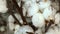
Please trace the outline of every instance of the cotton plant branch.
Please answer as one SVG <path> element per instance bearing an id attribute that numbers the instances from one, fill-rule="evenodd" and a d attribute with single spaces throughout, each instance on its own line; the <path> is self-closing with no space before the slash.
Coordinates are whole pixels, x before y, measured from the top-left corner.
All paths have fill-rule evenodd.
<path id="1" fill-rule="evenodd" d="M 46 25 L 45 32 L 45 34 L 53 23 L 54 25 L 54 21 L 52 20 L 50 20 L 48 25 Z"/>
<path id="2" fill-rule="evenodd" d="M 8 13 L 12 15 L 13 17 L 17 22 L 21 27 L 22 25 L 16 17 L 15 18 L 14 11 L 14 3 L 13 5 L 12 0 L 6 0 L 7 2 Z"/>
<path id="3" fill-rule="evenodd" d="M 26 18 L 23 16 L 23 12 L 22 5 L 23 2 L 21 0 L 21 7 L 19 7 L 16 1 L 17 0 L 12 0 L 13 3 L 16 8 L 17 11 L 20 15 L 22 19 L 24 24 L 27 24 Z"/>

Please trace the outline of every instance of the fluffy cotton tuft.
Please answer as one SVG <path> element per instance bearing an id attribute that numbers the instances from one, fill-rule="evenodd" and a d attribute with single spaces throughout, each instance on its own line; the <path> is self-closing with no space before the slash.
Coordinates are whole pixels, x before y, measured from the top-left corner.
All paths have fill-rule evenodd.
<path id="1" fill-rule="evenodd" d="M 47 20 L 54 19 L 55 13 L 56 15 L 56 10 L 54 8 L 50 7 L 46 8 L 45 7 L 43 14 L 44 18 Z"/>
<path id="2" fill-rule="evenodd" d="M 42 34 L 42 33 L 41 29 L 37 29 L 39 30 L 35 31 L 35 34 Z"/>
<path id="3" fill-rule="evenodd" d="M 60 22 L 60 14 L 58 12 L 55 16 L 55 24 L 59 24 Z"/>
<path id="4" fill-rule="evenodd" d="M 37 13 L 39 9 L 38 4 L 34 3 L 32 3 L 30 8 L 28 10 L 28 15 L 29 17 L 32 16 Z"/>
<path id="5" fill-rule="evenodd" d="M 43 15 L 40 13 L 35 13 L 37 14 L 33 15 L 32 20 L 33 25 L 37 27 L 41 27 L 44 26 L 45 23 Z"/>
<path id="6" fill-rule="evenodd" d="M 6 5 L 6 0 L 0 0 L 0 12 L 2 13 L 6 13 L 8 9 Z"/>
<path id="7" fill-rule="evenodd" d="M 14 33 L 17 34 L 27 34 L 27 32 L 31 32 L 34 33 L 33 29 L 29 26 L 28 25 L 20 27 L 18 31 Z"/>
<path id="8" fill-rule="evenodd" d="M 46 2 L 42 1 L 43 2 L 39 2 L 39 9 L 42 11 L 46 8 L 50 6 L 51 4 L 51 2 L 49 1 Z"/>
<path id="9" fill-rule="evenodd" d="M 14 33 L 15 33 L 19 30 L 20 26 L 17 24 L 16 23 L 14 29 L 15 29 Z"/>
<path id="10" fill-rule="evenodd" d="M 31 1 L 26 1 L 28 2 L 25 2 L 22 8 L 23 8 L 23 15 L 26 16 L 26 13 L 28 9 L 31 5 Z"/>
<path id="11" fill-rule="evenodd" d="M 11 14 L 8 18 L 8 21 L 9 29 L 12 30 L 14 29 L 14 19 Z"/>

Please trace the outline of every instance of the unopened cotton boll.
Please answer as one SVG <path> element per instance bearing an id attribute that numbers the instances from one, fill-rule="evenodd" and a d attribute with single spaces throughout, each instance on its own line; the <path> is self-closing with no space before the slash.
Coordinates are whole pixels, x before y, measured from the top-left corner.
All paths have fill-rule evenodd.
<path id="1" fill-rule="evenodd" d="M 34 32 L 33 30 L 30 26 L 26 25 L 25 26 L 21 26 L 18 31 L 13 34 L 29 34 L 27 32 L 35 33 Z"/>
<path id="2" fill-rule="evenodd" d="M 55 16 L 55 24 L 59 24 L 60 22 L 60 13 L 57 13 Z"/>
<path id="3" fill-rule="evenodd" d="M 17 30 L 21 27 L 20 26 L 19 24 L 15 24 L 15 30 Z"/>
<path id="4" fill-rule="evenodd" d="M 39 10 L 38 4 L 34 3 L 32 3 L 30 8 L 28 10 L 28 15 L 26 16 L 30 17 L 37 13 Z"/>
<path id="5" fill-rule="evenodd" d="M 0 0 L 0 12 L 2 13 L 6 13 L 8 9 L 6 5 L 6 0 Z"/>
<path id="6" fill-rule="evenodd" d="M 49 1 L 45 1 L 47 2 L 41 1 L 43 2 L 39 2 L 39 10 L 43 11 L 43 10 L 51 5 L 51 2 Z"/>
<path id="7" fill-rule="evenodd" d="M 44 18 L 47 20 L 54 19 L 55 13 L 56 15 L 56 10 L 54 8 L 50 7 L 46 8 L 45 7 L 43 14 Z"/>
<path id="8" fill-rule="evenodd" d="M 42 34 L 42 30 L 40 29 L 39 29 L 35 31 L 35 34 Z"/>
<path id="9" fill-rule="evenodd" d="M 35 13 L 37 14 L 33 15 L 32 20 L 33 25 L 37 27 L 38 27 L 42 28 L 40 27 L 44 26 L 45 22 L 44 20 L 45 20 L 42 14 L 40 13 Z"/>

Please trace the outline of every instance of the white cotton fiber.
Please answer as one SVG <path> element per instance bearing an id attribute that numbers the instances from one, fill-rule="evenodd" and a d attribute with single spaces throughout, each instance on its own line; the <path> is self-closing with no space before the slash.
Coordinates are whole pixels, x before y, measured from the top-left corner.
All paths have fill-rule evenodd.
<path id="1" fill-rule="evenodd" d="M 40 2 L 39 3 L 39 9 L 42 11 L 46 8 L 50 6 L 51 4 L 51 2 L 49 1 L 46 2 L 42 1 Z"/>
<path id="2" fill-rule="evenodd" d="M 40 27 L 41 29 L 42 25 L 43 27 L 45 23 L 43 15 L 40 13 L 35 13 L 37 14 L 33 15 L 32 20 L 33 25 L 37 27 Z"/>
<path id="3" fill-rule="evenodd" d="M 45 7 L 43 14 L 44 18 L 47 20 L 54 19 L 55 13 L 56 15 L 56 10 L 54 8 L 50 7 L 46 8 Z"/>
<path id="4" fill-rule="evenodd" d="M 42 34 L 42 30 L 40 29 L 39 29 L 35 31 L 35 34 Z"/>
<path id="5" fill-rule="evenodd" d="M 60 22 L 60 13 L 57 13 L 55 16 L 55 24 L 59 24 Z"/>
<path id="6" fill-rule="evenodd" d="M 11 14 L 8 18 L 8 21 L 9 29 L 12 30 L 14 29 L 14 21 L 15 21 L 13 17 L 12 16 Z"/>
<path id="7" fill-rule="evenodd" d="M 38 4 L 34 3 L 32 3 L 30 8 L 28 10 L 28 15 L 29 17 L 32 16 L 38 12 L 39 10 Z"/>
<path id="8" fill-rule="evenodd" d="M 27 13 L 28 9 L 31 5 L 31 1 L 26 1 L 28 2 L 25 2 L 22 8 L 23 8 L 23 15 L 26 16 L 26 11 Z"/>
<path id="9" fill-rule="evenodd" d="M 33 29 L 29 26 L 27 25 L 20 27 L 18 31 L 13 34 L 29 34 L 26 32 L 30 32 L 34 33 Z"/>
<path id="10" fill-rule="evenodd" d="M 0 0 L 0 12 L 2 13 L 6 13 L 8 9 L 6 5 L 6 0 Z"/>

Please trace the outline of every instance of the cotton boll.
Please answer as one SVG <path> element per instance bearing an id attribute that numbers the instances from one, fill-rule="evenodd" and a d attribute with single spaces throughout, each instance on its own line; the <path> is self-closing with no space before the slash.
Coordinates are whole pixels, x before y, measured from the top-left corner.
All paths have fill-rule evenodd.
<path id="1" fill-rule="evenodd" d="M 40 27 L 41 29 L 42 25 L 43 27 L 45 23 L 43 15 L 40 13 L 35 13 L 37 14 L 33 15 L 32 20 L 33 25 L 37 27 Z"/>
<path id="2" fill-rule="evenodd" d="M 60 22 L 60 13 L 57 13 L 55 16 L 55 24 L 59 24 Z"/>
<path id="3" fill-rule="evenodd" d="M 23 8 L 23 15 L 26 16 L 26 13 L 28 9 L 31 5 L 31 1 L 26 1 L 28 2 L 25 2 L 22 8 Z"/>
<path id="4" fill-rule="evenodd" d="M 14 29 L 14 19 L 11 14 L 8 18 L 8 21 L 9 29 L 12 30 Z"/>
<path id="5" fill-rule="evenodd" d="M 33 29 L 29 26 L 27 26 L 29 25 L 21 26 L 18 31 L 13 34 L 29 34 L 26 32 L 30 32 L 34 33 Z"/>
<path id="6" fill-rule="evenodd" d="M 28 15 L 26 16 L 30 17 L 37 13 L 39 10 L 38 4 L 34 3 L 32 3 L 30 8 L 28 10 Z"/>
<path id="7" fill-rule="evenodd" d="M 16 23 L 14 29 L 15 29 L 14 33 L 15 33 L 19 30 L 20 26 L 17 24 Z"/>
<path id="8" fill-rule="evenodd" d="M 6 13 L 8 9 L 6 5 L 6 0 L 0 0 L 0 12 L 2 13 Z"/>
<path id="9" fill-rule="evenodd" d="M 42 11 L 46 8 L 50 6 L 51 4 L 51 2 L 49 1 L 45 1 L 47 2 L 41 1 L 43 2 L 39 2 L 39 9 Z"/>
<path id="10" fill-rule="evenodd" d="M 46 20 L 50 20 L 50 19 L 54 20 L 54 17 L 56 13 L 56 10 L 54 8 L 50 7 L 46 8 L 45 7 L 43 14 L 43 15 Z"/>
<path id="11" fill-rule="evenodd" d="M 35 31 L 35 34 L 42 34 L 42 33 L 41 29 L 37 29 L 39 30 Z"/>
<path id="12" fill-rule="evenodd" d="M 0 29 L 1 32 L 5 31 L 5 27 L 3 26 L 1 26 Z"/>
<path id="13" fill-rule="evenodd" d="M 17 30 L 21 27 L 20 26 L 19 24 L 15 24 L 15 30 Z"/>

